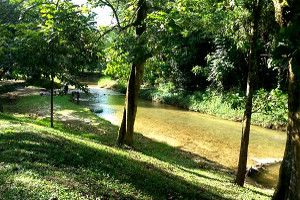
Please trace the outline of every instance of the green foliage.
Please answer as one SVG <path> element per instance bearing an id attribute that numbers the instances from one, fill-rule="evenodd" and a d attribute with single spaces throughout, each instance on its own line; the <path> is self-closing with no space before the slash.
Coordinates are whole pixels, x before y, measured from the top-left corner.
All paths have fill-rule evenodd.
<path id="1" fill-rule="evenodd" d="M 229 1 L 216 2 L 203 0 L 197 1 L 176 0 L 171 2 L 170 1 L 148 2 L 151 8 L 148 16 L 146 20 L 147 30 L 143 35 L 144 45 L 141 47 L 133 36 L 133 29 L 129 28 L 122 31 L 113 32 L 109 37 L 107 52 L 107 64 L 104 72 L 115 79 L 123 81 L 127 79 L 130 67 L 129 64 L 134 58 L 135 52 L 150 52 L 151 58 L 147 61 L 145 69 L 144 84 L 148 86 L 156 86 L 170 82 L 174 83 L 177 87 L 189 91 L 205 90 L 209 87 L 213 86 L 215 88 L 227 91 L 234 90 L 244 90 L 247 73 L 248 60 L 251 23 L 251 10 L 253 6 L 250 1 Z M 270 20 L 262 20 L 259 28 L 262 34 L 259 40 L 259 53 L 267 55 L 270 54 L 274 38 L 274 34 L 278 28 L 275 24 L 271 1 L 264 2 L 263 16 L 272 16 Z M 268 61 L 269 57 L 262 57 L 258 71 L 258 76 L 256 89 L 262 88 L 271 89 L 275 88 L 278 82 L 282 77 L 275 77 L 276 72 L 269 68 Z M 134 19 L 134 12 L 136 8 L 133 2 L 126 4 L 120 4 L 119 19 L 124 22 L 123 26 L 130 24 L 130 19 Z M 267 80 L 263 81 L 262 77 Z M 112 1 L 113 4 L 117 2 Z"/>
<path id="2" fill-rule="evenodd" d="M 113 80 L 108 76 L 104 77 L 101 77 L 98 81 L 98 86 L 102 88 L 113 88 L 115 84 L 116 86 L 117 82 Z"/>
<path id="3" fill-rule="evenodd" d="M 0 13 L 4 12 L 1 19 L 0 28 L 1 35 L 0 40 L 0 66 L 4 74 L 7 71 L 14 74 L 22 74 L 26 78 L 39 78 L 43 76 L 48 79 L 51 74 L 57 76 L 63 81 L 76 82 L 78 74 L 85 69 L 92 70 L 100 66 L 98 63 L 101 50 L 94 25 L 93 18 L 93 14 L 82 7 L 76 6 L 70 1 L 58 1 L 55 3 L 51 1 L 47 1 L 42 3 L 38 0 L 30 1 L 1 1 L 1 5 L 4 4 L 12 9 L 7 10 L 0 8 Z M 13 19 L 8 18 L 7 16 L 13 16 Z M 12 12 L 9 14 L 5 12 Z"/>
<path id="4" fill-rule="evenodd" d="M 153 100 L 159 102 L 174 105 L 178 105 L 182 107 L 186 107 L 184 106 L 188 105 L 188 99 L 184 98 L 184 92 L 176 89 L 176 86 L 171 82 L 167 82 L 169 83 L 161 84 L 159 85 L 156 92 L 155 93 L 152 97 Z"/>
<path id="5" fill-rule="evenodd" d="M 181 107 L 194 111 L 208 114 L 222 118 L 237 121 L 242 121 L 244 108 L 245 105 L 243 93 L 233 92 L 224 92 L 220 94 L 220 92 L 212 90 L 208 90 L 204 92 L 199 91 L 191 94 L 176 89 L 173 83 L 166 84 L 162 84 L 156 89 L 148 89 L 142 91 L 141 97 L 144 98 L 156 101 Z M 260 89 L 255 94 L 253 100 L 253 114 L 252 123 L 258 125 L 270 128 L 284 129 L 287 124 L 287 95 L 277 88 L 269 92 L 264 89 Z"/>
<path id="6" fill-rule="evenodd" d="M 269 92 L 263 89 L 259 89 L 254 97 L 253 107 L 255 108 L 254 115 L 256 111 L 257 112 L 262 116 L 253 117 L 256 118 L 260 118 L 265 122 L 266 126 L 271 127 L 274 125 L 278 127 L 282 127 L 286 126 L 288 118 L 287 112 L 288 108 L 287 104 L 288 100 L 287 94 L 283 93 L 281 90 L 277 89 L 272 90 Z M 277 123 L 272 123 L 272 122 L 276 122 Z"/>
<path id="7" fill-rule="evenodd" d="M 127 80 L 128 77 L 130 72 L 130 65 L 127 59 L 128 59 L 128 53 L 123 53 L 118 50 L 111 47 L 105 50 L 106 57 L 106 61 L 107 63 L 105 69 L 103 70 L 103 74 L 104 74 L 111 77 L 115 79 L 119 79 L 121 81 Z"/>
<path id="8" fill-rule="evenodd" d="M 206 92 L 197 92 L 190 96 L 190 104 L 188 108 L 191 110 L 200 112 L 220 117 L 224 119 L 228 119 L 236 121 L 240 121 L 242 117 L 243 109 L 242 107 L 238 107 L 238 106 L 243 104 L 243 99 L 238 95 L 240 94 L 231 93 L 227 93 L 220 95 L 220 93 L 218 92 L 212 91 L 208 91 Z"/>
<path id="9" fill-rule="evenodd" d="M 226 49 L 222 48 L 222 46 L 216 46 L 216 51 L 212 53 L 207 55 L 206 59 L 209 67 L 209 73 L 208 80 L 210 81 L 218 87 L 223 89 L 224 84 L 225 86 L 225 81 L 234 69 L 235 68 L 234 64 L 230 61 L 230 58 Z"/>

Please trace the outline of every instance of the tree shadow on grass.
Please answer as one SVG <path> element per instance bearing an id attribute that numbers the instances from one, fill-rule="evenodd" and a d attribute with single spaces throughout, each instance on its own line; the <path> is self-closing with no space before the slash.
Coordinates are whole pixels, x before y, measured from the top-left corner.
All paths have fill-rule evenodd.
<path id="1" fill-rule="evenodd" d="M 156 141 L 151 139 L 144 136 L 140 133 L 135 133 L 134 136 L 135 143 L 134 144 L 134 150 L 135 150 L 149 156 L 159 159 L 159 160 L 178 165 L 188 168 L 219 170 L 228 173 L 232 173 L 233 170 L 218 163 L 210 160 L 206 158 L 190 152 L 169 145 L 165 143 Z M 59 122 L 57 129 L 63 131 L 67 131 L 72 134 L 85 137 L 90 139 L 96 142 L 110 146 L 114 146 L 117 137 L 118 127 L 113 125 L 109 122 L 102 119 L 98 119 L 100 124 L 96 126 L 91 125 L 79 120 L 74 121 L 68 120 L 64 122 Z"/>
<path id="2" fill-rule="evenodd" d="M 171 146 L 165 143 L 159 142 L 148 138 L 144 136 L 140 133 L 135 133 L 134 136 L 135 137 L 134 150 L 138 151 L 144 154 L 158 159 L 166 162 L 175 164 L 187 168 L 194 168 L 198 169 L 217 170 L 222 171 L 228 173 L 233 173 L 233 170 L 199 155 Z M 95 116 L 95 119 L 98 125 L 94 125 L 88 122 L 84 121 L 80 119 L 70 119 L 62 121 L 57 119 L 55 122 L 55 129 L 87 139 L 92 140 L 92 141 L 110 146 L 115 146 L 115 142 L 117 137 L 118 127 L 105 120 L 102 119 Z M 46 126 L 50 123 L 49 119 L 43 119 L 42 121 L 36 122 L 41 125 Z M 77 110 L 72 113 L 76 116 L 81 114 L 87 111 L 81 110 Z M 14 120 L 18 121 L 19 119 L 11 117 L 11 115 L 4 115 L 6 119 L 10 120 Z"/>
<path id="3" fill-rule="evenodd" d="M 180 169 L 186 172 L 194 175 L 201 178 L 208 179 L 214 181 L 225 182 L 223 181 L 229 182 L 231 181 L 228 177 L 232 176 L 232 181 L 234 172 L 233 169 L 224 166 L 216 162 L 210 160 L 206 158 L 178 148 L 169 145 L 165 143 L 159 142 L 148 138 L 139 133 L 135 133 L 134 138 L 135 136 L 134 150 L 142 153 L 149 156 L 160 160 L 165 162 L 170 163 L 177 165 Z M 100 123 L 97 131 L 87 132 L 81 132 L 75 129 L 77 127 L 72 127 L 73 132 L 70 134 L 74 134 L 78 136 L 82 135 L 83 137 L 91 139 L 93 141 L 110 146 L 114 146 L 117 137 L 118 127 L 103 119 L 98 119 Z M 219 174 L 223 174 L 228 178 L 216 178 L 204 175 L 196 172 L 197 169 L 203 169 L 206 171 L 212 171 L 214 174 L 217 170 Z M 79 126 L 81 130 L 87 130 L 85 126 L 90 127 L 87 129 L 91 129 L 91 125 L 88 125 L 81 121 L 74 122 Z M 253 192 L 264 196 L 269 197 L 269 196 L 257 190 L 249 190 Z M 62 123 L 59 129 L 65 131 L 70 129 Z M 97 129 L 95 125 L 92 129 Z"/>
<path id="4" fill-rule="evenodd" d="M 48 181 L 49 183 L 60 186 L 87 196 L 117 199 L 139 199 L 141 193 L 155 199 L 225 199 L 212 188 L 208 189 L 200 188 L 178 176 L 163 170 L 150 163 L 137 160 L 126 156 L 121 153 L 114 153 L 114 148 L 104 147 L 98 148 L 79 141 L 73 141 L 60 136 L 55 136 L 48 133 L 34 132 L 19 132 L 11 131 L 10 133 L 0 134 L 0 163 L 16 167 L 7 171 L 2 171 L 0 178 L 0 182 L 5 183 L 0 187 L 7 187 L 2 196 L 10 192 L 10 186 L 5 184 L 12 175 L 20 175 L 30 171 L 30 175 L 34 174 L 34 178 Z M 21 198 L 32 199 L 29 192 L 21 193 Z M 25 185 L 21 190 L 32 190 Z"/>

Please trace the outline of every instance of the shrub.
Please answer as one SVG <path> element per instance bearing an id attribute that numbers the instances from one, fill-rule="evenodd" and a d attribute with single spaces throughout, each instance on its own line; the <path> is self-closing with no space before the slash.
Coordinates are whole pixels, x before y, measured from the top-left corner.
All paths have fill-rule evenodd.
<path id="1" fill-rule="evenodd" d="M 189 94 L 185 91 L 177 90 L 174 85 L 168 83 L 159 85 L 157 88 L 147 89 L 142 90 L 141 97 L 145 99 L 151 99 L 158 102 L 169 104 L 195 111 L 212 115 L 225 119 L 237 121 L 241 121 L 243 117 L 245 102 L 245 98 L 241 93 L 232 91 L 231 92 L 221 93 L 209 90 L 205 91 L 199 91 Z M 253 112 L 252 123 L 261 126 L 271 128 L 279 128 L 281 129 L 285 127 L 287 123 L 287 95 L 278 89 L 274 89 L 269 92 L 263 89 L 259 89 L 255 94 L 253 98 Z"/>

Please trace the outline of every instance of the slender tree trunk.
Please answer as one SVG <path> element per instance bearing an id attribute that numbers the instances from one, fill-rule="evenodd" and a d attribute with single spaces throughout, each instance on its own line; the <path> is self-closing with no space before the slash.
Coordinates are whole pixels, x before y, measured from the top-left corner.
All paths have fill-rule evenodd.
<path id="1" fill-rule="evenodd" d="M 117 143 L 120 146 L 124 144 L 131 146 L 133 142 L 134 125 L 136 116 L 137 108 L 138 96 L 143 76 L 144 68 L 145 63 L 148 57 L 144 54 L 146 53 L 138 51 L 135 59 L 132 64 L 129 78 L 127 86 L 126 99 L 125 107 L 123 113 L 123 117 L 118 136 Z M 136 36 L 142 48 L 143 43 L 141 39 L 142 34 L 145 32 L 146 28 L 144 21 L 147 16 L 147 11 L 146 0 L 138 0 L 138 10 L 137 17 L 135 22 L 136 30 Z"/>
<path id="2" fill-rule="evenodd" d="M 128 82 L 126 96 L 126 102 L 125 109 L 124 109 L 122 122 L 119 131 L 118 144 L 120 145 L 124 144 L 128 145 L 132 145 L 133 141 L 133 136 L 135 119 L 136 117 L 138 98 L 143 75 L 144 65 L 145 61 L 142 61 L 144 62 L 136 65 L 134 64 L 133 63 L 132 67 L 129 80 Z"/>
<path id="3" fill-rule="evenodd" d="M 54 101 L 53 102 L 54 90 L 54 77 L 55 76 L 51 75 L 51 87 L 50 85 L 51 89 L 51 96 L 50 94 L 51 98 L 51 103 L 49 104 L 51 104 L 50 108 L 51 106 L 50 111 L 50 124 L 51 128 L 54 128 L 53 120 L 54 121 L 53 116 L 53 112 L 54 108 L 53 110 L 54 105 L 53 107 Z"/>
<path id="4" fill-rule="evenodd" d="M 244 116 L 242 133 L 240 151 L 238 167 L 237 175 L 236 176 L 235 183 L 240 186 L 243 186 L 245 181 L 246 169 L 247 165 L 248 151 L 249 139 L 251 122 L 252 108 L 253 93 L 252 72 L 251 68 L 254 66 L 249 65 L 249 68 L 247 82 L 247 89 L 246 102 Z"/>
<path id="5" fill-rule="evenodd" d="M 253 34 L 250 41 L 250 52 L 249 57 L 248 74 L 247 81 L 246 100 L 244 116 L 243 121 L 243 125 L 241 141 L 240 152 L 238 166 L 238 170 L 236 176 L 235 183 L 240 186 L 244 185 L 246 173 L 248 153 L 248 149 L 250 132 L 251 123 L 253 94 L 253 88 L 254 74 L 258 64 L 257 46 L 258 42 L 259 34 L 259 23 L 261 15 L 262 0 L 258 0 L 255 4 L 253 10 L 252 16 L 253 24 L 252 31 L 253 29 Z"/>

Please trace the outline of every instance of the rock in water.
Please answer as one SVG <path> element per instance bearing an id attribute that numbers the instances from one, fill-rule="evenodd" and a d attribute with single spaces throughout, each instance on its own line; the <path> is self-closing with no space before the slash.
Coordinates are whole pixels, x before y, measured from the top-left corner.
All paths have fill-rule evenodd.
<path id="1" fill-rule="evenodd" d="M 103 112 L 103 109 L 102 108 L 98 109 L 95 109 L 91 108 L 90 111 L 95 113 L 98 114 Z"/>

